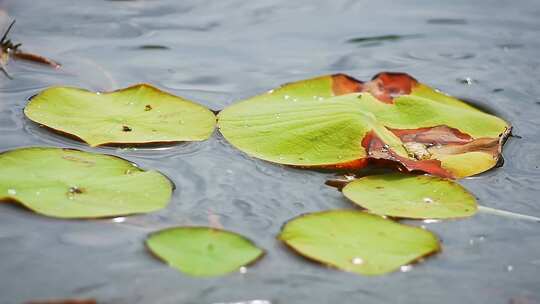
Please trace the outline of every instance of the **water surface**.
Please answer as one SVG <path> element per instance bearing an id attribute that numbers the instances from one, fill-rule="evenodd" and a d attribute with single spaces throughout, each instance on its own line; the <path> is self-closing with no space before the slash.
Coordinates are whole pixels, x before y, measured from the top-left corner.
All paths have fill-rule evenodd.
<path id="1" fill-rule="evenodd" d="M 119 155 L 146 167 L 159 169 L 178 185 L 171 204 L 161 212 L 113 220 L 67 221 L 46 218 L 11 205 L 0 205 L 0 303 L 12 304 L 31 299 L 67 297 L 94 297 L 105 303 L 207 304 L 220 303 L 284 304 L 305 303 L 540 303 L 540 224 L 481 213 L 470 219 L 421 224 L 436 232 L 443 242 L 444 252 L 404 271 L 378 277 L 363 277 L 317 266 L 288 252 L 275 238 L 283 222 L 302 213 L 335 208 L 352 208 L 339 192 L 323 184 L 332 174 L 292 169 L 249 158 L 233 148 L 217 133 L 207 142 L 184 144 L 161 150 L 92 149 L 41 129 L 24 118 L 21 112 L 29 97 L 51 85 L 67 85 L 102 91 L 116 89 L 140 82 L 149 82 L 172 93 L 191 98 L 216 111 L 242 98 L 268 90 L 282 83 L 340 71 L 364 80 L 384 70 L 408 72 L 423 82 L 457 96 L 467 98 L 511 121 L 519 138 L 512 138 L 505 147 L 505 167 L 461 181 L 484 205 L 540 217 L 539 188 L 540 166 L 540 5 L 537 0 L 511 1 L 353 1 L 345 0 L 323 1 L 196 1 L 0 0 L 0 8 L 18 21 L 11 38 L 22 43 L 24 49 L 45 55 L 65 65 L 60 71 L 20 62 L 9 65 L 13 81 L 0 76 L 0 151 L 27 146 L 70 147 Z M 175 225 L 207 225 L 216 218 L 225 228 L 243 234 L 268 251 L 266 257 L 242 273 L 211 279 L 196 279 L 185 276 L 149 256 L 142 244 L 148 232 Z"/>

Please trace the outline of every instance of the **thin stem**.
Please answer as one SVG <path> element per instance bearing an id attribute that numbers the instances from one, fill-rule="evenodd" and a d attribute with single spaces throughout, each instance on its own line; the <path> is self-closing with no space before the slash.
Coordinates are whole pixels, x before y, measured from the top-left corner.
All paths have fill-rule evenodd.
<path id="1" fill-rule="evenodd" d="M 524 220 L 532 221 L 540 223 L 540 218 L 538 217 L 521 214 L 503 210 L 488 207 L 484 206 L 478 206 L 478 210 L 482 212 L 494 215 L 510 218 Z"/>
<path id="2" fill-rule="evenodd" d="M 14 25 L 16 21 L 17 20 L 13 20 L 5 32 L 0 40 L 0 44 L 3 44 L 5 40 L 7 37 L 7 36 Z"/>
<path id="3" fill-rule="evenodd" d="M 4 66 L 0 66 L 0 69 L 5 76 L 9 79 L 13 79 L 12 77 Z"/>

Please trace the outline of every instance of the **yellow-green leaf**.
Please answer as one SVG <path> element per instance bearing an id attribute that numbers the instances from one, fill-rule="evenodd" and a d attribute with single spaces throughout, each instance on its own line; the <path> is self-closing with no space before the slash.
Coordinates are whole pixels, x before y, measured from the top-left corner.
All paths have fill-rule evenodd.
<path id="1" fill-rule="evenodd" d="M 151 212 L 164 208 L 169 202 L 172 192 L 173 185 L 165 176 L 155 171 L 145 171 L 139 168 L 134 164 L 120 158 L 113 156 L 91 153 L 68 149 L 50 148 L 24 148 L 5 152 L 0 155 L 0 201 L 15 201 L 40 214 L 60 218 L 92 218 L 107 217 Z"/>
<path id="2" fill-rule="evenodd" d="M 239 270 L 242 266 L 252 263 L 263 255 L 264 251 L 255 246 L 252 242 L 241 236 L 232 232 L 213 228 L 201 227 L 176 227 L 159 231 L 150 235 L 146 242 L 147 246 L 152 253 L 174 268 L 192 276 L 217 276 L 222 275 Z"/>
<path id="3" fill-rule="evenodd" d="M 170 94 L 146 84 L 140 84 L 116 91 L 105 93 L 96 93 L 76 88 L 60 87 L 49 88 L 40 93 L 33 98 L 24 110 L 25 115 L 34 122 L 44 125 L 56 131 L 78 137 L 92 146 L 112 144 L 117 145 L 127 145 L 168 143 L 184 141 L 201 141 L 209 138 L 215 126 L 215 115 L 208 109 L 198 104 Z"/>
<path id="4" fill-rule="evenodd" d="M 297 253 L 307 258 L 342 270 L 365 275 L 379 275 L 394 271 L 402 266 L 439 251 L 440 247 L 437 237 L 429 231 L 415 227 L 403 225 L 376 215 L 350 210 L 333 210 L 299 216 L 286 224 L 283 228 L 279 238 Z"/>
<path id="5" fill-rule="evenodd" d="M 439 219 L 468 217 L 474 215 L 477 210 L 477 203 L 473 195 L 460 185 L 448 179 L 423 175 L 418 176 L 397 173 L 391 174 L 369 176 L 360 178 L 349 183 L 342 189 L 344 195 L 356 204 L 375 214 L 404 218 L 423 219 Z"/>
<path id="6" fill-rule="evenodd" d="M 458 178 L 479 173 L 494 167 L 500 158 L 502 145 L 511 128 L 509 124 L 500 118 L 483 112 L 459 100 L 439 92 L 419 83 L 409 75 L 396 73 L 380 73 L 372 81 L 364 83 L 348 76 L 340 74 L 320 77 L 292 83 L 229 106 L 218 114 L 218 125 L 221 132 L 232 145 L 254 157 L 277 163 L 301 167 L 359 169 L 371 162 L 383 161 L 387 164 L 392 163 L 410 171 L 422 171 L 444 177 Z"/>

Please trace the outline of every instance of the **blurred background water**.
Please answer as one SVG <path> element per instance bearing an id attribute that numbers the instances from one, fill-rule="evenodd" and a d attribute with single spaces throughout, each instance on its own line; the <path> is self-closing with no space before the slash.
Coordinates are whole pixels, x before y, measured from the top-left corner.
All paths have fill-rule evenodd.
<path id="1" fill-rule="evenodd" d="M 296 303 L 540 303 L 540 224 L 482 213 L 470 219 L 433 223 L 409 222 L 435 231 L 443 242 L 443 252 L 419 264 L 385 276 L 364 277 L 321 267 L 290 254 L 275 238 L 283 222 L 302 213 L 335 208 L 353 208 L 338 191 L 323 184 L 332 174 L 292 169 L 249 158 L 231 147 L 217 132 L 207 142 L 182 144 L 157 150 L 103 148 L 93 149 L 42 129 L 23 117 L 22 110 L 29 97 L 51 85 L 67 85 L 102 91 L 116 89 L 140 82 L 149 82 L 169 92 L 195 100 L 216 111 L 240 99 L 274 88 L 282 83 L 340 71 L 364 80 L 381 71 L 402 71 L 455 96 L 467 98 L 512 122 L 519 138 L 513 138 L 505 145 L 505 167 L 461 181 L 486 206 L 540 217 L 539 189 L 540 163 L 540 4 L 539 0 L 373 1 L 362 0 L 306 1 L 210 1 L 0 0 L 0 22 L 5 26 L 9 17 L 18 20 L 10 38 L 23 44 L 23 49 L 44 55 L 64 64 L 60 71 L 16 60 L 8 65 L 13 81 L 0 74 L 0 151 L 29 146 L 60 146 L 119 155 L 137 163 L 144 168 L 155 168 L 167 174 L 178 186 L 168 208 L 152 214 L 104 220 L 66 221 L 46 218 L 12 205 L 0 204 L 0 304 L 20 303 L 32 299 L 77 297 L 98 299 L 102 303 L 211 303 L 291 304 Z M 194 279 L 180 273 L 151 257 L 142 244 L 148 232 L 175 225 L 207 225 L 217 220 L 226 229 L 243 234 L 267 250 L 267 256 L 244 272 L 211 279 Z"/>

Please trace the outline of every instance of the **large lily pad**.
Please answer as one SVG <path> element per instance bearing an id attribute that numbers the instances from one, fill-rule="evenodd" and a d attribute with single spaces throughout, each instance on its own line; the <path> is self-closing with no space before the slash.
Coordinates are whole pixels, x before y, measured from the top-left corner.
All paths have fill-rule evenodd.
<path id="1" fill-rule="evenodd" d="M 459 100 L 439 92 L 419 83 L 407 74 L 381 73 L 369 82 L 364 83 L 342 74 L 327 76 L 291 83 L 269 92 L 232 105 L 221 112 L 218 117 L 218 124 L 221 132 L 232 145 L 252 156 L 273 162 L 301 167 L 358 169 L 367 165 L 369 160 L 396 164 L 410 171 L 418 170 L 445 177 L 459 178 L 482 172 L 495 166 L 500 157 L 502 145 L 510 130 L 510 125 L 500 118 L 483 112 Z"/>
<path id="2" fill-rule="evenodd" d="M 347 210 L 333 210 L 329 211 L 307 214 L 296 218 L 287 223 L 283 228 L 279 238 L 296 252 L 309 259 L 347 271 L 367 275 L 377 275 L 386 273 L 396 270 L 401 266 L 414 262 L 421 258 L 439 251 L 440 247 L 437 237 L 429 231 L 420 228 L 403 225 L 379 216 L 357 211 Z"/>
<path id="3" fill-rule="evenodd" d="M 172 95 L 146 84 L 140 84 L 124 89 L 107 93 L 96 93 L 76 88 L 60 87 L 55 87 L 47 89 L 35 96 L 25 108 L 24 112 L 28 118 L 38 123 L 60 132 L 78 137 L 92 146 L 111 144 L 118 145 L 125 145 L 167 143 L 185 141 L 200 141 L 209 138 L 215 126 L 215 116 L 211 111 L 200 105 L 176 96 Z"/>
<path id="4" fill-rule="evenodd" d="M 15 201 L 36 212 L 48 216 L 62 218 L 91 218 L 106 217 L 151 212 L 164 208 L 170 200 L 173 185 L 165 176 L 155 171 L 143 171 L 132 163 L 117 157 L 67 149 L 51 148 L 25 148 L 6 152 L 0 154 L 0 201 Z"/>
<path id="5" fill-rule="evenodd" d="M 434 219 L 457 218 L 470 216 L 476 213 L 477 209 L 476 199 L 464 188 L 451 180 L 426 175 L 418 176 L 397 173 L 369 176 L 358 179 L 347 184 L 342 190 L 344 195 L 356 204 L 367 209 L 372 213 L 396 217 L 420 219 L 430 218 Z"/>
<path id="6" fill-rule="evenodd" d="M 159 231 L 150 235 L 146 243 L 151 252 L 174 268 L 192 276 L 216 276 L 226 274 L 234 271 L 238 271 L 241 267 L 253 262 L 262 256 L 264 252 L 253 244 L 252 242 L 237 234 L 231 232 L 213 228 L 201 227 L 176 227 Z"/>

